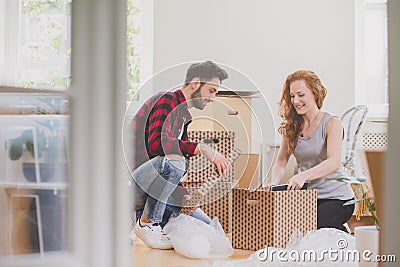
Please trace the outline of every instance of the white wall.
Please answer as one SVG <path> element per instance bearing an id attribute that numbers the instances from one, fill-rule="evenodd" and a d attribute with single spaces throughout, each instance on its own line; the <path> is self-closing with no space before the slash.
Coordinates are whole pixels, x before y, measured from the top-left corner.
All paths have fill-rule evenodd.
<path id="1" fill-rule="evenodd" d="M 398 261 L 400 245 L 399 235 L 399 224 L 400 216 L 398 204 L 400 201 L 399 186 L 400 188 L 399 169 L 400 147 L 400 128 L 399 124 L 400 116 L 400 105 L 397 103 L 400 98 L 400 78 L 399 74 L 400 66 L 400 55 L 399 51 L 400 43 L 400 35 L 398 29 L 400 22 L 400 2 L 397 0 L 388 0 L 388 19 L 389 73 L 389 119 L 388 140 L 389 144 L 386 159 L 386 166 L 382 181 L 382 192 L 385 192 L 382 198 L 383 202 L 381 224 L 382 233 L 380 237 L 382 254 L 391 255 L 396 254 L 397 260 Z M 379 266 L 394 266 L 394 264 L 386 263 Z"/>
<path id="2" fill-rule="evenodd" d="M 191 61 L 211 60 L 231 66 L 242 72 L 255 82 L 270 104 L 275 117 L 277 118 L 277 105 L 284 80 L 289 73 L 298 69 L 310 69 L 316 71 L 329 91 L 324 108 L 339 115 L 354 104 L 354 80 L 355 37 L 354 24 L 355 14 L 354 1 L 346 0 L 254 0 L 250 1 L 234 0 L 205 0 L 201 1 L 189 0 L 169 0 L 154 2 L 154 73 L 158 72 L 173 65 Z M 264 142 L 274 142 L 276 131 L 274 124 L 269 120 L 262 125 Z M 228 80 L 224 83 L 237 90 L 249 90 L 238 82 Z M 255 106 L 255 112 L 264 118 L 263 101 L 257 100 Z M 182 82 L 184 78 L 184 70 L 179 76 L 170 78 Z"/>

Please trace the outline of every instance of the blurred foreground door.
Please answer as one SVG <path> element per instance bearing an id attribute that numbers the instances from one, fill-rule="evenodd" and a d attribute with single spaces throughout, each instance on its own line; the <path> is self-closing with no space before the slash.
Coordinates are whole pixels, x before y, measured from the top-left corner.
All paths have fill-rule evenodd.
<path id="1" fill-rule="evenodd" d="M 0 0 L 0 102 L 0 266 L 129 266 L 128 226 L 127 213 L 128 207 L 127 178 L 122 151 L 121 133 L 126 94 L 126 2 L 118 0 L 98 1 L 82 0 L 78 1 L 64 0 Z"/>

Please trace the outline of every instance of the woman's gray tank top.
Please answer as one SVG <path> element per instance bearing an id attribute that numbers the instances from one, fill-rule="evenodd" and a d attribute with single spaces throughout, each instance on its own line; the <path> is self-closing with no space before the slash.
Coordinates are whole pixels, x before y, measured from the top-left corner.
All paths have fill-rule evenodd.
<path id="1" fill-rule="evenodd" d="M 327 146 L 326 131 L 328 123 L 333 116 L 329 113 L 325 113 L 315 132 L 309 137 L 307 138 L 299 136 L 297 144 L 294 153 L 298 166 L 298 171 L 300 172 L 311 168 L 317 165 L 327 159 Z M 332 199 L 347 200 L 354 197 L 353 191 L 350 185 L 346 183 L 338 181 L 325 181 L 324 178 L 333 178 L 344 177 L 345 174 L 342 168 L 324 177 L 309 181 L 309 188 L 313 189 L 317 189 L 318 199 Z"/>

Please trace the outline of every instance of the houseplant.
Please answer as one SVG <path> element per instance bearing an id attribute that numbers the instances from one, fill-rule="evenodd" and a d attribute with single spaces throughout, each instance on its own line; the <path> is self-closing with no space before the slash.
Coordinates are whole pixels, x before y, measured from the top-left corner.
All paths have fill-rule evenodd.
<path id="1" fill-rule="evenodd" d="M 346 176 L 348 177 L 334 178 L 326 178 L 326 180 L 334 180 L 344 182 L 349 184 L 356 185 L 361 188 L 361 195 L 360 197 L 353 200 L 348 201 L 342 205 L 350 205 L 358 203 L 361 207 L 362 212 L 363 211 L 368 210 L 371 216 L 371 220 L 374 226 L 379 230 L 379 219 L 377 213 L 376 206 L 374 200 L 372 196 L 370 196 L 369 190 L 366 188 L 368 187 L 365 182 L 366 182 L 367 178 L 364 176 L 353 177 L 351 176 Z"/>
<path id="2" fill-rule="evenodd" d="M 334 178 L 326 178 L 326 180 L 335 180 L 347 183 L 352 185 L 356 185 L 360 187 L 362 193 L 360 197 L 353 200 L 348 201 L 343 205 L 349 205 L 358 203 L 361 207 L 360 211 L 368 210 L 371 216 L 370 217 L 373 225 L 367 226 L 358 226 L 354 228 L 354 232 L 356 241 L 356 247 L 358 251 L 364 255 L 363 253 L 370 250 L 369 258 L 372 259 L 379 254 L 379 219 L 377 213 L 375 202 L 373 197 L 369 195 L 369 190 L 365 187 L 367 187 L 366 183 L 367 178 L 364 176 L 354 177 L 348 176 L 350 177 Z M 363 258 L 362 257 L 359 265 L 360 267 L 367 266 L 377 266 L 377 263 L 373 261 L 369 261 Z"/>
<path id="3" fill-rule="evenodd" d="M 44 131 L 37 128 L 31 128 L 33 129 L 28 129 L 21 132 L 20 136 L 12 138 L 6 141 L 5 146 L 8 152 L 8 158 L 13 161 L 15 161 L 25 157 L 25 159 L 22 163 L 22 171 L 26 179 L 31 182 L 36 182 L 38 181 L 36 169 L 38 167 L 40 174 L 40 182 L 49 182 L 53 176 L 55 168 L 54 162 L 57 156 L 57 137 L 53 135 L 46 135 Z M 29 156 L 30 154 L 30 159 L 27 160 L 24 154 L 25 150 Z"/>
<path id="4" fill-rule="evenodd" d="M 32 116 L 33 120 L 29 120 L 29 128 L 24 125 L 18 136 L 8 139 L 5 144 L 9 160 L 16 161 L 22 158 L 21 166 L 23 174 L 28 181 L 35 182 L 44 182 L 53 181 L 66 182 L 67 178 L 67 137 L 68 135 L 66 131 L 67 127 L 65 118 L 57 115 L 67 114 L 69 112 L 65 108 L 66 99 L 57 97 L 46 97 L 38 96 L 31 103 L 36 106 L 33 110 L 34 114 L 39 116 Z M 54 175 L 57 179 L 52 179 Z"/>

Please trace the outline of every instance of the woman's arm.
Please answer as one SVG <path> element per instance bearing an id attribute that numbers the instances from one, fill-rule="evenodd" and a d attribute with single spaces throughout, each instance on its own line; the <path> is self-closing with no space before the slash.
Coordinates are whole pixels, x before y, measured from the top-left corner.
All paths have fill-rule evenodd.
<path id="1" fill-rule="evenodd" d="M 287 143 L 286 143 L 283 138 L 281 144 L 279 151 L 278 152 L 277 158 L 272 168 L 271 179 L 271 181 L 267 184 L 266 188 L 269 189 L 271 186 L 279 184 L 284 174 L 290 155 L 288 154 L 288 150 Z"/>
<path id="2" fill-rule="evenodd" d="M 300 189 L 305 182 L 323 177 L 333 172 L 334 172 L 340 168 L 341 156 L 342 141 L 343 135 L 342 125 L 340 119 L 334 117 L 328 122 L 326 135 L 327 141 L 327 159 L 322 162 L 314 167 L 307 170 L 299 173 L 291 178 L 288 183 L 289 184 L 288 189 Z"/>

